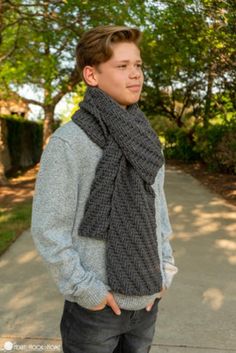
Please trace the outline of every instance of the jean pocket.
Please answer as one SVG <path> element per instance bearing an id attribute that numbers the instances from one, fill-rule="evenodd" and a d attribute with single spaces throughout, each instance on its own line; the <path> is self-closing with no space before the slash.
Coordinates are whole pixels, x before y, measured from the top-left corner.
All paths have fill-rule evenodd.
<path id="1" fill-rule="evenodd" d="M 162 298 L 156 298 L 153 305 L 152 310 L 157 310 L 158 312 L 158 305 L 160 301 Z"/>
<path id="2" fill-rule="evenodd" d="M 66 300 L 65 299 L 64 308 L 64 312 L 69 313 L 71 313 L 73 309 L 74 305 L 76 305 L 76 303 Z"/>
<path id="3" fill-rule="evenodd" d="M 103 312 L 107 310 L 112 309 L 107 305 L 106 305 L 101 309 L 96 310 L 92 310 L 88 308 L 83 307 L 78 304 L 77 304 L 79 308 L 86 312 L 93 313 L 91 314 L 95 313 L 94 314 Z"/>

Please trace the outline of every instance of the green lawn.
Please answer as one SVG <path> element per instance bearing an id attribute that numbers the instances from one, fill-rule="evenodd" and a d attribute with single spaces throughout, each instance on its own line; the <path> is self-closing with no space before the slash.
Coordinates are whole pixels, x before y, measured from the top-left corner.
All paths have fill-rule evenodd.
<path id="1" fill-rule="evenodd" d="M 11 208 L 0 208 L 0 255 L 9 247 L 22 232 L 30 227 L 31 218 L 32 200 L 23 202 L 15 205 Z"/>

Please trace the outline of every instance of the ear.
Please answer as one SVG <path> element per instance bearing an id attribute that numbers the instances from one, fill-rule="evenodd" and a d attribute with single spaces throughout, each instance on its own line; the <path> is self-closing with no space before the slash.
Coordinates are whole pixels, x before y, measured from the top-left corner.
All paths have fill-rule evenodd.
<path id="1" fill-rule="evenodd" d="M 98 85 L 96 73 L 96 71 L 95 67 L 91 66 L 85 66 L 83 70 L 83 76 L 86 83 L 90 86 L 94 86 L 94 87 Z"/>

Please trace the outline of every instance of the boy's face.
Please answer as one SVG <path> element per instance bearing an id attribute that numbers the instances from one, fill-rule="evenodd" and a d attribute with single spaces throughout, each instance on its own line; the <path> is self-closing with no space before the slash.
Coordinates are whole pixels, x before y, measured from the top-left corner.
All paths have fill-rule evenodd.
<path id="1" fill-rule="evenodd" d="M 93 68 L 93 78 L 92 85 L 98 87 L 109 95 L 123 107 L 125 108 L 129 105 L 135 103 L 139 100 L 143 84 L 142 61 L 140 55 L 140 51 L 134 43 L 124 42 L 113 44 L 113 56 L 106 62 L 100 64 L 98 68 Z"/>

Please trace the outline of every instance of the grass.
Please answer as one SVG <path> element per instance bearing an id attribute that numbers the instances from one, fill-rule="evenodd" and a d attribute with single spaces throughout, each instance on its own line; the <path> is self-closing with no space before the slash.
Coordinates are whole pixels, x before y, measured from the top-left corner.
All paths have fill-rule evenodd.
<path id="1" fill-rule="evenodd" d="M 0 255 L 7 250 L 7 249 L 16 239 L 22 232 L 30 227 L 31 220 L 32 200 L 28 200 L 26 201 L 15 205 L 10 208 L 0 208 Z"/>

